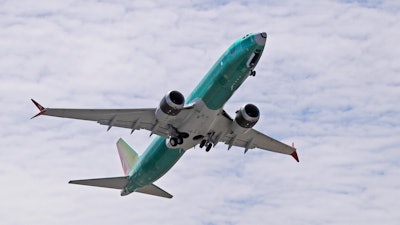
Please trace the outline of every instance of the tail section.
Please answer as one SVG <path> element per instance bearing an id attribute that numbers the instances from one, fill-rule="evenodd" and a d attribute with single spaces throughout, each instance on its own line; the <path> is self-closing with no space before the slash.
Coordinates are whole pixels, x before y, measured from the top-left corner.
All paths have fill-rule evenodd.
<path id="1" fill-rule="evenodd" d="M 124 173 L 127 176 L 129 176 L 130 171 L 133 169 L 137 162 L 139 158 L 139 156 L 121 137 L 116 144 L 118 149 L 118 151 L 122 165 Z"/>
<path id="2" fill-rule="evenodd" d="M 173 196 L 167 192 L 155 185 L 151 183 L 145 186 L 136 188 L 132 187 L 129 188 L 130 177 L 129 175 L 131 171 L 135 166 L 139 159 L 139 155 L 121 138 L 116 143 L 118 151 L 124 172 L 126 176 L 118 177 L 100 178 L 94 179 L 76 180 L 72 180 L 68 183 L 75 184 L 108 188 L 117 189 L 121 190 L 121 195 L 124 196 L 129 194 L 135 192 L 157 196 L 167 198 L 172 198 Z"/>
<path id="3" fill-rule="evenodd" d="M 149 185 L 136 189 L 135 192 L 152 195 L 167 198 L 172 198 L 173 196 L 167 192 L 157 186 L 153 184 L 149 184 Z"/>
<path id="4" fill-rule="evenodd" d="M 68 182 L 71 184 L 75 184 L 91 186 L 106 188 L 118 189 L 121 190 L 121 196 L 124 196 L 133 193 L 126 190 L 126 186 L 127 186 L 129 182 L 129 177 L 127 176 L 123 176 L 125 177 L 120 177 L 98 178 L 94 179 L 76 180 L 72 180 Z M 142 193 L 160 197 L 168 198 L 172 198 L 173 196 L 167 192 L 157 186 L 153 184 L 150 184 L 143 187 L 137 188 L 134 192 Z"/>
<path id="5" fill-rule="evenodd" d="M 101 187 L 105 188 L 122 189 L 127 185 L 129 181 L 129 177 L 127 176 L 125 177 L 120 177 L 100 178 L 95 179 L 77 180 L 72 180 L 68 182 L 71 184 L 77 184 L 91 186 Z"/>

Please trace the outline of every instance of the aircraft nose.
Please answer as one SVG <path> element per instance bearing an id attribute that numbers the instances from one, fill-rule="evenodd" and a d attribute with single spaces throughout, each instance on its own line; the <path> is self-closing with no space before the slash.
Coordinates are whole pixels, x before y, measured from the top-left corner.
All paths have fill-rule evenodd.
<path id="1" fill-rule="evenodd" d="M 266 32 L 262 32 L 254 35 L 254 40 L 255 38 L 256 43 L 262 46 L 264 46 L 266 41 L 267 36 Z"/>

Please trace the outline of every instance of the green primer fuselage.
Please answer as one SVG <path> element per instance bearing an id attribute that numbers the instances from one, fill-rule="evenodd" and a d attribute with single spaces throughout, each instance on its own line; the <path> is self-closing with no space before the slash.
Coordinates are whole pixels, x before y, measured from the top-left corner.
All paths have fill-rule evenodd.
<path id="1" fill-rule="evenodd" d="M 249 75 L 256 65 L 259 58 L 250 66 L 248 64 L 250 59 L 256 51 L 260 56 L 265 46 L 257 43 L 254 34 L 250 34 L 234 42 L 228 49 L 216 62 L 186 100 L 186 104 L 190 104 L 196 99 L 200 99 L 205 103 L 206 107 L 212 110 L 220 110 L 233 94 Z M 132 192 L 138 188 L 152 183 L 169 171 L 182 156 L 186 150 L 180 149 L 171 149 L 166 146 L 166 138 L 157 136 L 148 147 L 139 160 L 135 167 L 130 174 L 130 181 L 126 188 L 127 191 Z"/>

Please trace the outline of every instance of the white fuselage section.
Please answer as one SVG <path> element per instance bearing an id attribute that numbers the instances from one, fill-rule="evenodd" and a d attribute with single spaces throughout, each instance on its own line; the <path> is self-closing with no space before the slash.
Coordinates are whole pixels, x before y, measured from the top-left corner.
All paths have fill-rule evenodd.
<path id="1" fill-rule="evenodd" d="M 195 99 L 193 103 L 193 109 L 190 114 L 186 115 L 183 122 L 181 126 L 175 127 L 180 131 L 184 131 L 188 133 L 189 137 L 184 140 L 183 144 L 175 147 L 171 146 L 167 138 L 167 147 L 172 148 L 179 148 L 185 150 L 191 149 L 196 145 L 203 139 L 210 135 L 213 131 L 212 129 L 216 120 L 218 116 L 222 111 L 222 109 L 216 110 L 212 110 L 208 108 L 204 102 L 200 99 Z M 195 138 L 201 136 L 204 138 Z"/>

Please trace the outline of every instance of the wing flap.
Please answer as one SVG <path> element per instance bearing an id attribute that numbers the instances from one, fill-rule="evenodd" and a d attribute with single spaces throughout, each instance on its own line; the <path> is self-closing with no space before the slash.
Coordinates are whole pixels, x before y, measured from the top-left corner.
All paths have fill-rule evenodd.
<path id="1" fill-rule="evenodd" d="M 155 119 L 155 108 L 131 109 L 71 109 L 51 108 L 47 108 L 43 115 L 75 119 L 94 121 L 98 122 L 102 124 L 107 124 L 114 119 L 115 122 L 119 121 L 124 122 L 131 122 L 126 127 L 131 128 L 133 122 L 140 117 L 141 123 L 148 123 L 152 124 Z"/>

